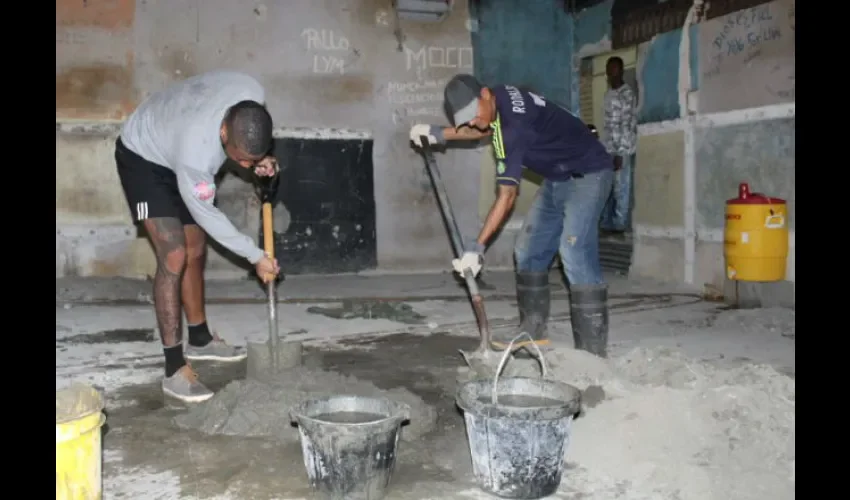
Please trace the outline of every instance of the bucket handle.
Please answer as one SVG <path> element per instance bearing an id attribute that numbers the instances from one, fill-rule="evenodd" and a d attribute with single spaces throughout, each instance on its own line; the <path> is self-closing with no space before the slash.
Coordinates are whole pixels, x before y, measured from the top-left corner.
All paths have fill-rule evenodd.
<path id="1" fill-rule="evenodd" d="M 771 215 L 766 216 L 765 227 L 769 229 L 776 229 L 784 227 L 785 223 L 784 216 L 781 214 L 775 214 L 771 213 Z M 771 222 L 775 220 L 777 222 Z"/>
<path id="2" fill-rule="evenodd" d="M 491 404 L 498 404 L 498 382 L 507 360 L 513 352 L 513 345 L 524 336 L 528 337 L 532 346 L 536 352 L 537 358 L 541 368 L 541 378 L 546 378 L 548 371 L 546 361 L 539 347 L 528 332 L 522 332 L 512 339 L 506 348 L 497 367 L 493 380 L 491 396 Z"/>

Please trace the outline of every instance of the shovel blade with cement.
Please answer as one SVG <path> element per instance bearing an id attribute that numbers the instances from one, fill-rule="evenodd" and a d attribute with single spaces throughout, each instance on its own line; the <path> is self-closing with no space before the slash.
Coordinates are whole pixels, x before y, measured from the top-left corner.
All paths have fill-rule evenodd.
<path id="1" fill-rule="evenodd" d="M 251 379 L 266 379 L 280 371 L 292 368 L 301 364 L 302 347 L 300 342 L 284 342 L 279 338 L 277 319 L 277 295 L 276 291 L 277 281 L 274 276 L 267 276 L 266 288 L 268 303 L 268 316 L 269 336 L 267 342 L 257 343 L 249 343 L 247 350 L 248 357 L 247 376 Z M 275 259 L 274 242 L 272 197 L 275 191 L 277 175 L 261 193 L 262 205 L 262 219 L 264 247 L 264 251 L 270 259 Z"/>
<path id="2" fill-rule="evenodd" d="M 499 355 L 491 347 L 491 340 L 489 326 L 484 307 L 483 300 L 479 292 L 477 284 L 472 276 L 471 271 L 467 270 L 464 277 L 467 285 L 476 319 L 480 337 L 480 342 L 478 347 L 474 351 L 468 352 L 461 350 L 458 351 L 476 377 L 489 377 L 498 370 L 500 359 Z"/>
<path id="3" fill-rule="evenodd" d="M 464 278 L 476 318 L 480 339 L 479 347 L 470 353 L 460 350 L 460 354 L 473 372 L 478 376 L 492 376 L 499 364 L 500 357 L 491 347 L 491 337 L 483 301 L 475 278 L 470 270 L 465 270 Z M 425 164 L 440 206 L 443 215 L 456 257 L 460 259 L 464 252 L 463 241 L 434 155 L 427 137 L 421 136 L 421 151 L 425 160 Z"/>

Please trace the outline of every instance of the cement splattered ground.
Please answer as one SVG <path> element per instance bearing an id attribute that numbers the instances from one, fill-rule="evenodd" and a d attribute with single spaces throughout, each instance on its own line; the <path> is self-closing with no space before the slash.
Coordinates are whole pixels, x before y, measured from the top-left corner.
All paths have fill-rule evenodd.
<path id="1" fill-rule="evenodd" d="M 164 406 L 158 383 L 161 372 L 161 351 L 153 336 L 152 308 L 143 305 L 97 306 L 69 303 L 57 284 L 57 387 L 75 379 L 103 387 L 107 397 L 108 426 L 104 440 L 104 498 L 293 499 L 309 497 L 300 449 L 294 444 L 280 445 L 267 439 L 209 435 L 177 429 L 172 420 L 185 409 Z M 403 443 L 389 498 L 408 499 L 447 498 L 488 498 L 472 484 L 463 422 L 453 403 L 461 361 L 456 349 L 473 349 L 477 341 L 468 305 L 450 296 L 463 296 L 447 279 L 400 310 L 415 322 L 394 321 L 388 308 L 379 320 L 345 312 L 367 310 L 342 303 L 285 304 L 280 306 L 281 332 L 292 332 L 307 344 L 305 364 L 358 378 L 385 389 L 402 386 L 436 408 L 436 430 L 422 439 Z M 794 377 L 793 311 L 729 311 L 686 295 L 665 294 L 662 288 L 638 287 L 652 295 L 635 294 L 635 284 L 613 285 L 612 333 L 613 356 L 634 355 L 634 348 L 672 348 L 722 369 L 734 369 L 758 362 Z M 624 478 L 610 477 L 611 488 L 599 488 L 606 470 L 593 471 L 598 456 L 585 456 L 585 464 L 570 461 L 559 499 L 645 498 L 624 484 L 640 485 L 637 471 Z M 237 344 L 265 338 L 265 312 L 261 301 L 254 304 L 217 304 L 209 307 L 210 323 L 228 340 Z M 213 390 L 244 377 L 245 365 L 196 364 L 197 369 Z M 515 321 L 515 304 L 509 298 L 489 299 L 487 306 L 494 325 L 505 327 Z M 600 410 L 595 422 L 591 411 L 582 427 L 590 435 L 618 414 Z M 628 460 L 647 459 L 608 439 L 619 465 L 628 468 Z M 684 403 L 689 394 L 647 392 L 657 404 Z M 679 498 L 793 498 L 793 489 L 786 495 L 774 496 L 689 496 L 685 490 Z M 310 307 L 342 311 L 343 320 L 308 311 Z M 371 291 L 399 297 L 402 290 L 386 284 Z M 556 295 L 552 312 L 563 317 L 567 301 Z M 82 282 L 70 289 L 80 296 L 98 296 Z M 553 332 L 569 335 L 568 321 L 555 320 Z M 581 454 L 591 436 L 575 436 L 576 452 Z M 500 286 L 496 275 L 494 294 L 508 295 L 507 285 Z M 356 292 L 338 296 L 339 301 L 356 298 Z M 408 277 L 404 287 L 415 286 Z"/>

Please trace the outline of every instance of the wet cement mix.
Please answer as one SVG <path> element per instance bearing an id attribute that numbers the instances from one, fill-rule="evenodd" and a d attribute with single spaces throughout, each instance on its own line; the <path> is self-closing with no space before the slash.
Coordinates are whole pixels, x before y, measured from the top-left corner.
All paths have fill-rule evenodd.
<path id="1" fill-rule="evenodd" d="M 436 421 L 436 411 L 419 397 L 404 388 L 383 390 L 370 383 L 354 377 L 307 367 L 299 367 L 281 373 L 271 381 L 242 380 L 233 382 L 217 393 L 216 397 L 202 404 L 194 406 L 187 412 L 175 417 L 175 423 L 181 428 L 198 430 L 206 434 L 272 438 L 281 442 L 298 442 L 298 434 L 291 424 L 289 410 L 304 401 L 343 394 L 370 397 L 385 397 L 410 405 L 412 418 L 402 435 L 404 440 L 415 440 L 434 429 Z"/>
<path id="2" fill-rule="evenodd" d="M 571 440 L 566 455 L 566 471 L 559 494 L 568 498 L 649 500 L 660 499 L 715 499 L 758 500 L 794 498 L 795 470 L 795 380 L 765 365 L 693 360 L 672 349 L 636 349 L 607 361 L 584 352 L 559 347 L 545 353 L 549 379 L 570 383 L 583 391 L 583 414 L 574 423 Z M 301 368 L 284 374 L 273 384 L 250 381 L 233 381 L 212 400 L 174 418 L 178 426 L 211 434 L 272 438 L 284 442 L 297 442 L 297 431 L 289 425 L 288 409 L 304 399 L 343 393 L 368 396 L 382 395 L 411 405 L 411 423 L 404 428 L 403 441 L 419 441 L 435 428 L 436 414 L 434 408 L 406 389 L 381 390 L 367 381 L 315 369 Z M 506 366 L 506 376 L 539 376 L 539 364 L 533 359 L 512 359 Z M 468 470 L 469 453 L 463 442 L 450 450 L 451 457 L 436 455 L 439 464 Z M 468 369 L 459 368 L 458 383 L 470 379 Z"/>
<path id="3" fill-rule="evenodd" d="M 424 323 L 425 316 L 416 312 L 411 305 L 402 302 L 358 301 L 347 300 L 342 302 L 339 307 L 331 307 L 311 306 L 306 311 L 313 314 L 320 314 L 330 318 L 339 319 L 353 319 L 357 318 L 368 319 L 387 319 L 406 324 L 418 325 Z"/>
<path id="4" fill-rule="evenodd" d="M 457 349 L 472 350 L 478 341 L 472 337 L 435 332 L 427 336 L 402 334 L 337 341 L 309 351 L 303 367 L 282 373 L 274 383 L 235 379 L 245 374 L 226 373 L 222 366 L 201 366 L 201 372 L 217 379 L 211 383 L 217 397 L 205 403 L 178 412 L 162 410 L 158 383 L 130 388 L 117 397 L 136 404 L 112 409 L 106 423 L 113 427 L 105 437 L 104 490 L 123 493 L 125 498 L 249 498 L 259 500 L 306 498 L 310 495 L 296 429 L 289 424 L 289 409 L 304 399 L 339 394 L 382 395 L 411 405 L 411 423 L 405 427 L 388 499 L 489 498 L 474 483 L 462 417 L 454 406 L 455 391 L 470 375 L 457 354 Z M 569 383 L 582 390 L 584 412 L 573 424 L 561 489 L 552 498 L 594 500 L 789 500 L 795 498 L 795 380 L 772 367 L 729 356 L 697 360 L 668 347 L 634 348 L 605 361 L 584 352 L 560 346 L 545 353 L 549 378 Z M 679 332 L 699 331 L 698 339 L 715 338 L 723 332 L 735 332 L 732 341 L 740 342 L 748 336 L 771 336 L 794 345 L 794 311 L 763 310 L 759 311 L 727 311 L 706 316 L 688 313 L 658 322 L 630 319 L 623 327 Z M 507 363 L 505 376 L 539 376 L 539 364 L 533 359 L 516 359 Z M 157 480 L 158 496 L 137 479 L 141 469 Z M 170 452 L 162 454 L 164 441 Z"/>

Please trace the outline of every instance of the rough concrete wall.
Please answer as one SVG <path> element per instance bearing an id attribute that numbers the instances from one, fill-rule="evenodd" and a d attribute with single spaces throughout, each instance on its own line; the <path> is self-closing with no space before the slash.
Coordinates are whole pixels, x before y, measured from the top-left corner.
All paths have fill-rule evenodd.
<path id="1" fill-rule="evenodd" d="M 725 222 L 726 200 L 737 197 L 738 184 L 748 182 L 752 190 L 788 200 L 788 229 L 795 230 L 795 118 L 779 119 L 711 128 L 696 128 L 695 135 L 697 170 L 697 226 L 703 229 L 723 229 Z"/>
<path id="2" fill-rule="evenodd" d="M 682 238 L 644 235 L 640 234 L 635 237 L 632 258 L 632 262 L 629 272 L 630 277 L 649 278 L 663 282 L 672 282 L 681 283 L 685 281 L 684 270 L 684 244 Z"/>
<path id="3" fill-rule="evenodd" d="M 373 136 L 379 268 L 406 269 L 446 268 L 450 246 L 421 159 L 408 147 L 407 130 L 415 122 L 448 123 L 442 110 L 442 83 L 455 72 L 472 70 L 472 53 L 467 22 L 467 2 L 458 0 L 448 18 L 438 23 L 399 22 L 401 40 L 396 35 L 390 0 L 295 0 L 265 3 L 245 0 L 120 0 L 122 1 L 57 2 L 57 122 L 80 118 L 91 121 L 85 126 L 96 129 L 103 120 L 122 120 L 141 98 L 171 82 L 215 68 L 239 69 L 255 75 L 267 88 L 268 105 L 278 127 L 354 129 Z M 110 200 L 108 206 L 95 210 L 62 202 L 57 189 L 57 225 L 82 224 L 93 227 L 129 223 L 112 162 L 111 137 L 106 134 L 94 148 L 91 139 L 66 134 L 67 127 L 57 130 L 57 184 L 64 186 L 61 196 L 67 198 L 92 163 L 107 173 L 87 188 L 93 198 Z M 480 151 L 471 148 L 437 156 L 462 226 L 476 228 Z M 246 233 L 253 230 L 248 188 L 228 179 L 218 203 Z M 343 132 L 324 131 L 330 137 Z M 76 217 L 88 209 L 88 218 Z"/>
<path id="4" fill-rule="evenodd" d="M 682 228 L 684 219 L 683 208 L 683 171 L 684 133 L 680 131 L 641 136 L 636 154 L 634 181 L 634 195 L 635 203 L 633 217 L 635 227 L 653 228 L 653 232 L 647 232 L 636 237 L 630 272 L 633 276 L 648 277 L 665 281 L 683 281 L 683 244 L 681 239 L 677 240 L 672 232 L 665 232 L 672 228 Z"/>
<path id="5" fill-rule="evenodd" d="M 116 127 L 105 127 L 100 130 L 88 130 L 84 132 L 64 131 L 57 131 L 56 142 L 56 190 L 57 224 L 86 223 L 122 224 L 130 221 L 127 204 L 120 189 L 120 185 L 113 158 L 114 150 L 114 142 L 117 136 Z M 110 185 L 111 189 L 104 188 Z"/>
<path id="6" fill-rule="evenodd" d="M 138 237 L 136 229 L 132 226 L 126 202 L 123 197 L 112 157 L 118 130 L 116 126 L 80 127 L 69 126 L 57 131 L 56 144 L 56 276 L 91 275 L 145 276 L 153 273 L 154 261 L 147 241 Z"/>
<path id="7" fill-rule="evenodd" d="M 684 134 L 681 130 L 668 133 L 649 135 L 640 138 L 635 163 L 641 167 L 635 169 L 634 194 L 636 200 L 633 214 L 634 224 L 660 227 L 682 227 L 684 218 L 682 210 L 683 204 L 683 170 Z"/>

